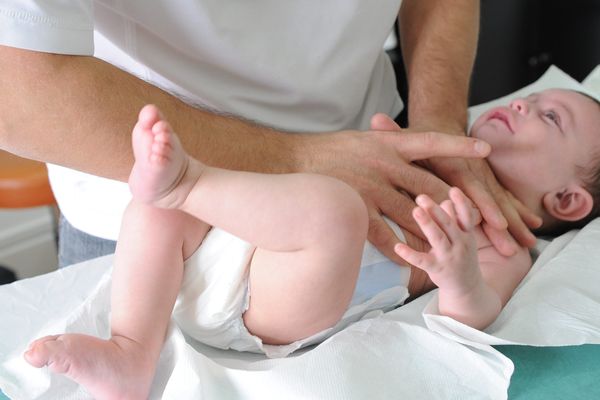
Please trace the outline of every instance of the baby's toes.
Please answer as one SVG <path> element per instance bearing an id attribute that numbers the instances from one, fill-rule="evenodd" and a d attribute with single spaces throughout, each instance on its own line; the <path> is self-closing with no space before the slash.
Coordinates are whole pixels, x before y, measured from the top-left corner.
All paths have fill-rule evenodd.
<path id="1" fill-rule="evenodd" d="M 170 146 L 164 143 L 156 142 L 152 146 L 152 160 L 159 163 L 163 163 L 168 161 L 171 157 L 172 150 Z"/>
<path id="2" fill-rule="evenodd" d="M 158 137 L 162 135 L 163 137 L 166 135 L 168 136 L 172 131 L 172 129 L 169 123 L 165 120 L 158 120 L 152 127 L 152 131 L 154 135 Z"/>
<path id="3" fill-rule="evenodd" d="M 44 366 L 48 364 L 51 354 L 48 344 L 55 342 L 59 335 L 55 335 L 53 336 L 47 336 L 36 340 L 29 345 L 29 349 L 24 353 L 24 357 L 28 363 L 35 367 L 39 368 Z"/>
<path id="4" fill-rule="evenodd" d="M 138 122 L 143 129 L 149 129 L 158 121 L 162 118 L 162 116 L 158 108 L 154 105 L 148 104 L 141 109 L 138 118 Z"/>

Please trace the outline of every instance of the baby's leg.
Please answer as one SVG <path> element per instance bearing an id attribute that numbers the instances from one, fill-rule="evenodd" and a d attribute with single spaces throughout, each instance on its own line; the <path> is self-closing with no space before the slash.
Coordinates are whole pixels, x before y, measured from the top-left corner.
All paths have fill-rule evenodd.
<path id="1" fill-rule="evenodd" d="M 111 339 L 105 340 L 80 334 L 67 334 L 43 338 L 31 344 L 30 349 L 25 355 L 28 362 L 37 367 L 48 365 L 53 372 L 63 373 L 83 386 L 97 399 L 143 399 L 147 398 L 175 299 L 179 290 L 183 271 L 183 260 L 193 252 L 208 230 L 208 225 L 180 211 L 162 209 L 141 203 L 134 200 L 126 210 L 116 252 L 112 284 Z M 137 129 L 145 129 L 138 124 Z"/>
<path id="2" fill-rule="evenodd" d="M 148 170 L 133 170 L 130 181 L 134 194 L 137 190 L 146 201 L 162 207 L 176 207 L 210 224 L 225 230 L 257 246 L 251 269 L 251 302 L 245 318 L 248 328 L 269 343 L 284 343 L 308 336 L 334 324 L 343 314 L 353 293 L 368 225 L 366 207 L 358 193 L 341 181 L 321 175 L 307 174 L 286 174 L 272 175 L 233 171 L 208 167 L 186 155 L 167 122 L 158 122 L 152 129 L 153 136 L 146 139 L 154 144 L 145 148 L 156 149 L 167 148 L 170 157 L 160 160 L 173 167 L 168 174 L 148 176 Z M 159 114 L 155 108 L 147 107 L 141 112 Z"/>

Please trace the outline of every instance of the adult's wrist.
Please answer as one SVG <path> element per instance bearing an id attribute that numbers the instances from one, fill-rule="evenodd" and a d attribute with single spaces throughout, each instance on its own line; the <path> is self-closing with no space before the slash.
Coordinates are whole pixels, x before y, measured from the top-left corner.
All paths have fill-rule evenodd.
<path id="1" fill-rule="evenodd" d="M 467 116 L 466 112 L 457 112 L 458 115 L 456 115 L 445 117 L 437 115 L 433 116 L 426 114 L 410 117 L 409 118 L 409 124 L 408 128 L 414 131 L 433 131 L 443 133 L 459 135 L 464 135 L 467 130 Z"/>
<path id="2" fill-rule="evenodd" d="M 336 156 L 332 152 L 337 141 L 337 133 L 296 133 L 289 134 L 285 141 L 284 145 L 289 153 L 288 166 L 291 172 L 318 172 L 325 158 L 328 163 L 332 162 Z"/>

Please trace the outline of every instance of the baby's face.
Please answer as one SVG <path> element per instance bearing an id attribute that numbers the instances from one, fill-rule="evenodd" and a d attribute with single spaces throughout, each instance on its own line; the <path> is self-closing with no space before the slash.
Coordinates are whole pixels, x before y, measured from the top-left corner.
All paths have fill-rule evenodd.
<path id="1" fill-rule="evenodd" d="M 476 120 L 471 129 L 471 136 L 483 139 L 493 147 L 488 160 L 498 180 L 520 200 L 534 210 L 539 210 L 542 195 L 555 190 L 560 190 L 561 186 L 578 178 L 580 174 L 577 167 L 587 167 L 600 148 L 600 111 L 598 105 L 592 100 L 574 91 L 559 89 L 551 89 L 514 100 L 507 106 L 492 108 Z"/>

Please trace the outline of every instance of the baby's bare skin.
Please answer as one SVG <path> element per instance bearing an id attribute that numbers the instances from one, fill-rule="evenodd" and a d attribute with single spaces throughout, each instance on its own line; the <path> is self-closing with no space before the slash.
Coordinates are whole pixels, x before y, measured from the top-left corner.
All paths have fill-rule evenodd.
<path id="1" fill-rule="evenodd" d="M 24 355 L 26 360 L 35 367 L 41 367 L 48 366 L 49 370 L 55 373 L 63 374 L 80 384 L 96 399 L 147 399 L 149 387 L 154 375 L 154 360 L 150 357 L 146 349 L 134 341 L 125 337 L 114 336 L 107 340 L 103 340 L 92 336 L 77 334 L 64 334 L 41 338 L 31 343 L 30 348 Z"/>
<path id="2" fill-rule="evenodd" d="M 49 336 L 33 341 L 24 356 L 28 363 L 38 368 L 48 366 L 51 372 L 63 374 L 85 387 L 95 399 L 147 399 L 162 344 L 161 340 L 150 346 L 123 335 L 116 334 L 114 327 L 112 337 L 107 340 L 80 334 L 68 334 Z M 141 113 L 132 135 L 133 147 L 136 160 L 129 182 L 134 196 L 144 202 L 176 206 L 180 198 L 181 180 L 188 167 L 189 162 L 179 143 L 173 143 L 178 138 L 173 135 L 167 123 L 161 119 L 156 108 L 146 108 Z"/>
<path id="3" fill-rule="evenodd" d="M 188 156 L 174 133 L 155 107 L 147 106 L 142 111 L 133 133 L 133 147 L 136 160 L 130 176 L 129 184 L 134 198 L 125 213 L 116 252 L 112 284 L 111 339 L 105 340 L 83 335 L 67 334 L 43 338 L 32 343 L 25 355 L 26 360 L 35 367 L 49 366 L 52 371 L 63 374 L 85 387 L 95 399 L 142 399 L 148 396 L 174 303 L 183 278 L 184 261 L 197 249 L 210 226 L 216 226 L 256 245 L 249 276 L 253 292 L 248 309 L 240 316 L 249 332 L 268 344 L 287 344 L 310 336 L 334 325 L 342 316 L 351 300 L 360 266 L 360 257 L 368 227 L 366 208 L 360 196 L 347 184 L 324 175 L 306 174 L 267 175 L 211 168 Z M 260 213 L 268 203 L 268 214 Z"/>

